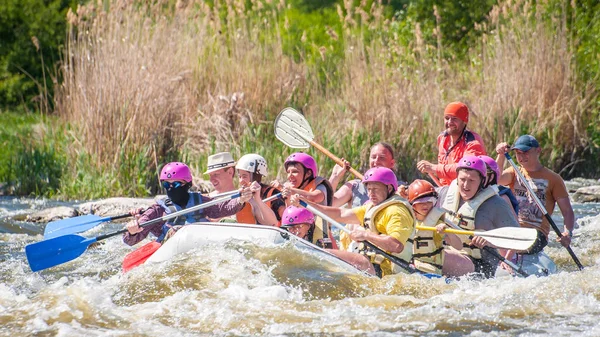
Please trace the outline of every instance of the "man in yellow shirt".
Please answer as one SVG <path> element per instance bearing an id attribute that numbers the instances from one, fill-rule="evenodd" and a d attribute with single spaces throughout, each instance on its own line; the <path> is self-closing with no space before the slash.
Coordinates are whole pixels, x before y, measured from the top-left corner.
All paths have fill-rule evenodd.
<path id="1" fill-rule="evenodd" d="M 363 181 L 367 189 L 369 200 L 362 206 L 350 209 L 324 206 L 308 202 L 310 205 L 337 221 L 350 224 L 346 227 L 352 231 L 347 238 L 342 238 L 342 244 L 345 250 L 327 250 L 331 253 L 350 263 L 360 269 L 375 275 L 382 276 L 398 273 L 403 270 L 382 256 L 361 243 L 367 241 L 387 252 L 409 263 L 412 261 L 412 238 L 414 234 L 414 218 L 410 204 L 404 199 L 396 194 L 397 186 L 397 178 L 392 170 L 382 167 L 376 167 L 367 171 L 364 176 Z M 292 203 L 297 204 L 300 198 L 299 194 L 291 197 Z"/>

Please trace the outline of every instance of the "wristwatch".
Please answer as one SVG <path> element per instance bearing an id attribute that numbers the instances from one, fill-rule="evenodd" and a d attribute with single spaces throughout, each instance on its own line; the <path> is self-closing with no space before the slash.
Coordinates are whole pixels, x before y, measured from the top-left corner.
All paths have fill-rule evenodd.
<path id="1" fill-rule="evenodd" d="M 572 230 L 567 229 L 567 231 L 569 235 L 570 238 L 572 238 L 573 234 Z"/>

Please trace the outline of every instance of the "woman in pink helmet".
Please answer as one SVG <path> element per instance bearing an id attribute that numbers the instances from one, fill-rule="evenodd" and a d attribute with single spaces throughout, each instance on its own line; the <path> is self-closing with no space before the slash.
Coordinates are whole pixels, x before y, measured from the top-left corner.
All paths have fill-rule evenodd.
<path id="1" fill-rule="evenodd" d="M 283 164 L 287 173 L 287 181 L 282 185 L 277 181 L 273 181 L 271 185 L 282 192 L 282 197 L 286 198 L 293 194 L 298 194 L 309 201 L 325 205 L 331 205 L 333 195 L 333 191 L 330 184 L 325 178 L 318 176 L 318 169 L 315 159 L 311 156 L 302 152 L 299 152 L 289 155 Z M 322 221 L 319 217 L 317 224 L 317 228 L 315 231 L 315 237 L 323 243 L 319 244 L 324 248 L 337 248 L 337 244 L 327 223 Z"/>
<path id="2" fill-rule="evenodd" d="M 205 222 L 207 217 L 214 218 L 219 218 L 236 214 L 253 195 L 256 191 L 246 188 L 241 189 L 242 196 L 238 199 L 232 199 L 203 209 L 198 211 L 189 213 L 168 221 L 145 227 L 139 227 L 139 224 L 191 207 L 213 200 L 213 198 L 194 192 L 188 192 L 192 184 L 192 172 L 186 164 L 179 162 L 172 162 L 165 165 L 161 170 L 160 179 L 162 187 L 166 190 L 167 198 L 159 200 L 142 214 L 126 225 L 128 231 L 123 234 L 123 241 L 129 245 L 133 245 L 143 240 L 151 233 L 158 237 L 157 241 L 161 242 L 178 228 L 183 225 L 195 222 Z"/>
<path id="3" fill-rule="evenodd" d="M 457 178 L 451 182 L 449 186 L 445 186 L 439 190 L 439 199 L 441 203 L 441 207 L 447 211 L 445 218 L 448 222 L 455 224 L 466 230 L 490 230 L 503 227 L 519 227 L 518 223 L 512 212 L 512 207 L 503 200 L 497 193 L 497 189 L 493 186 L 486 186 L 487 168 L 483 160 L 475 156 L 465 156 L 459 162 L 456 169 Z M 464 235 L 459 235 L 463 244 L 461 252 L 467 259 L 457 260 L 454 266 L 450 266 L 453 275 L 462 275 L 475 272 L 482 274 L 486 277 L 494 277 L 499 261 L 482 247 L 490 245 L 485 239 L 479 236 L 471 238 Z M 443 226 L 438 226 L 439 233 L 443 231 Z M 501 254 L 507 254 L 503 250 Z"/>
<path id="4" fill-rule="evenodd" d="M 363 182 L 366 186 L 369 199 L 364 205 L 350 209 L 325 206 L 309 202 L 315 208 L 337 221 L 349 224 L 347 228 L 352 230 L 347 239 L 341 242 L 345 250 L 330 251 L 335 255 L 352 264 L 356 267 L 378 276 L 384 276 L 400 272 L 402 269 L 392 263 L 386 258 L 372 251 L 360 242 L 367 241 L 392 254 L 408 263 L 412 262 L 412 238 L 414 234 L 414 219 L 410 204 L 395 193 L 398 187 L 396 176 L 392 170 L 382 167 L 376 167 L 367 171 L 364 175 Z M 290 199 L 295 205 L 303 197 L 297 194 Z M 354 226 L 350 224 L 361 224 Z"/>

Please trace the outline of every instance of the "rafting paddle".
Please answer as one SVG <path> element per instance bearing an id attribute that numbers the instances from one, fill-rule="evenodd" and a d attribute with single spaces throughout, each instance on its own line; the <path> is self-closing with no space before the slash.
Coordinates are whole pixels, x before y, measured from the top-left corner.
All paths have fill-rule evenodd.
<path id="1" fill-rule="evenodd" d="M 300 148 L 305 149 L 310 147 L 311 145 L 320 151 L 342 167 L 346 167 L 343 161 L 319 144 L 314 141 L 314 135 L 310 125 L 303 115 L 293 108 L 288 107 L 282 110 L 277 117 L 275 121 L 275 135 L 279 140 L 289 147 L 294 148 Z M 363 179 L 363 175 L 350 166 L 349 171 L 355 176 L 360 179 Z"/>
<path id="2" fill-rule="evenodd" d="M 529 249 L 534 243 L 537 238 L 537 231 L 532 228 L 510 227 L 504 227 L 495 229 L 487 231 L 474 231 L 458 230 L 449 228 L 445 228 L 443 232 L 461 235 L 478 236 L 485 238 L 489 243 L 498 248 L 522 251 Z M 418 230 L 436 231 L 436 227 L 416 226 L 417 231 Z"/>
<path id="3" fill-rule="evenodd" d="M 46 225 L 44 232 L 44 239 L 49 239 L 60 236 L 84 232 L 97 226 L 104 222 L 106 222 L 131 217 L 130 213 L 120 215 L 111 217 L 101 217 L 97 215 L 91 214 L 69 218 L 59 220 L 50 222 Z"/>
<path id="4" fill-rule="evenodd" d="M 491 247 L 487 246 L 484 246 L 483 249 L 492 255 L 512 268 L 514 272 L 515 272 L 523 277 L 527 277 L 530 275 L 525 272 L 518 266 L 516 265 L 511 261 L 507 259 L 496 251 L 496 250 Z"/>
<path id="5" fill-rule="evenodd" d="M 428 278 L 441 278 L 441 276 L 436 274 L 425 273 L 417 269 L 409 263 L 397 257 L 386 252 L 380 248 L 373 244 L 367 241 L 362 241 L 365 245 L 372 249 L 378 254 L 382 255 L 393 263 L 406 270 L 410 274 L 416 273 L 424 276 Z M 299 201 L 300 205 L 304 207 L 315 215 L 319 216 L 332 225 L 337 228 L 349 234 L 351 232 L 346 227 L 341 224 L 325 214 L 314 207 L 301 200 Z"/>
<path id="6" fill-rule="evenodd" d="M 513 168 L 516 174 L 520 180 L 522 185 L 526 187 L 529 194 L 534 201 L 537 206 L 541 211 L 559 238 L 563 235 L 554 221 L 548 213 L 546 209 L 532 189 L 532 188 L 519 169 L 508 152 L 504 153 L 506 158 L 510 164 Z M 566 248 L 571 257 L 574 261 L 580 270 L 583 270 L 583 266 L 573 251 L 570 246 L 566 247 Z"/>
<path id="7" fill-rule="evenodd" d="M 61 236 L 27 245 L 25 251 L 28 262 L 32 271 L 37 271 L 52 267 L 72 260 L 78 257 L 86 251 L 87 247 L 93 243 L 103 240 L 107 238 L 125 233 L 128 229 L 123 229 L 118 231 L 102 235 L 92 238 L 86 238 L 78 235 L 72 234 Z M 217 199 L 157 218 L 141 224 L 140 227 L 146 227 L 158 223 L 226 201 L 232 199 L 240 197 L 242 193 L 238 193 L 230 196 Z"/>
<path id="8" fill-rule="evenodd" d="M 156 241 L 152 241 L 139 248 L 132 252 L 126 255 L 123 261 L 122 266 L 123 272 L 127 272 L 132 269 L 144 263 L 151 256 L 161 247 L 161 243 Z M 265 202 L 265 203 L 276 199 L 281 197 L 281 193 L 277 193 L 261 201 Z"/>

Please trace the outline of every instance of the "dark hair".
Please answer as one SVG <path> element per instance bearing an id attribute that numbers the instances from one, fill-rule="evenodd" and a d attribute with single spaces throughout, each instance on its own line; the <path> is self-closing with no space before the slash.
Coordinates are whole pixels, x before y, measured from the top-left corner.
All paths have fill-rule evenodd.
<path id="1" fill-rule="evenodd" d="M 388 143 L 384 142 L 378 142 L 371 147 L 369 152 L 370 152 L 377 146 L 381 146 L 385 148 L 391 155 L 392 159 L 395 159 L 393 147 Z"/>

